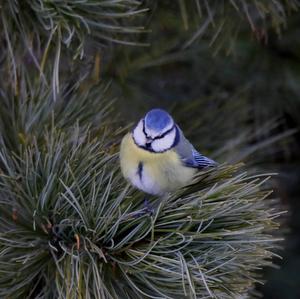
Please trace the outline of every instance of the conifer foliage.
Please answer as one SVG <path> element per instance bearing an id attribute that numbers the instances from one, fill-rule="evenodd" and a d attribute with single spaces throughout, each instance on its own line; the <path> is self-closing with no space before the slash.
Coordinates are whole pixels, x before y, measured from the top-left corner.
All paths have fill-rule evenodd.
<path id="1" fill-rule="evenodd" d="M 279 227 L 277 218 L 281 213 L 270 189 L 269 174 L 255 174 L 244 165 L 221 164 L 217 167 L 200 172 L 188 186 L 164 197 L 149 197 L 152 210 L 144 205 L 144 194 L 128 185 L 121 175 L 118 160 L 118 149 L 121 138 L 129 130 L 130 122 L 124 127 L 124 119 L 114 96 L 122 78 L 112 71 L 119 58 L 118 53 L 128 51 L 128 46 L 136 46 L 132 51 L 142 57 L 148 43 L 147 36 L 152 34 L 147 28 L 156 13 L 167 8 L 182 20 L 182 26 L 188 26 L 188 20 L 196 17 L 188 1 L 168 1 L 163 4 L 159 1 L 118 0 L 34 1 L 0 1 L 0 72 L 3 79 L 0 83 L 0 298 L 7 298 L 239 298 L 245 298 L 256 295 L 253 291 L 254 284 L 261 281 L 260 268 L 271 265 L 278 239 L 273 231 Z M 282 26 L 286 14 L 298 7 L 298 1 L 272 1 L 267 5 L 262 1 L 251 1 L 251 5 L 235 0 L 226 2 L 195 1 L 197 17 L 208 23 L 200 31 L 215 39 L 214 17 L 218 22 L 236 12 L 238 23 L 245 15 L 252 28 L 254 16 L 259 15 L 264 22 L 268 22 L 268 15 L 275 30 Z M 108 65 L 95 76 L 99 61 L 99 48 L 105 57 L 110 56 Z M 188 48 L 202 35 L 199 30 L 187 43 Z"/>

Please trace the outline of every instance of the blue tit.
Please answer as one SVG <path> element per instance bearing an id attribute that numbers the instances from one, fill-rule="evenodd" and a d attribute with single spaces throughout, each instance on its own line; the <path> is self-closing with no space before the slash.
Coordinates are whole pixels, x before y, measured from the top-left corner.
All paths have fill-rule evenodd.
<path id="1" fill-rule="evenodd" d="M 122 140 L 120 150 L 120 160 L 121 170 L 125 178 L 133 184 L 137 188 L 147 193 L 155 195 L 163 195 L 186 185 L 190 183 L 197 170 L 216 165 L 216 162 L 200 154 L 186 138 L 180 128 L 174 121 L 170 114 L 161 109 L 152 109 L 138 123 L 135 127 L 132 132 L 126 134 Z"/>

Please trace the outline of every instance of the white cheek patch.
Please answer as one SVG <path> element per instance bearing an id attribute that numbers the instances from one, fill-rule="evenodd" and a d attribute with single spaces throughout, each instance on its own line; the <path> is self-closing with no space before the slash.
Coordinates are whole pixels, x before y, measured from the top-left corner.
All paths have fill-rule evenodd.
<path id="1" fill-rule="evenodd" d="M 146 137 L 143 131 L 143 120 L 140 120 L 138 124 L 134 130 L 133 133 L 133 137 L 135 142 L 140 146 L 145 146 L 146 144 Z"/>
<path id="2" fill-rule="evenodd" d="M 151 145 L 154 152 L 162 152 L 167 150 L 171 148 L 175 141 L 176 135 L 176 128 L 174 128 L 167 134 L 162 138 L 154 140 Z"/>

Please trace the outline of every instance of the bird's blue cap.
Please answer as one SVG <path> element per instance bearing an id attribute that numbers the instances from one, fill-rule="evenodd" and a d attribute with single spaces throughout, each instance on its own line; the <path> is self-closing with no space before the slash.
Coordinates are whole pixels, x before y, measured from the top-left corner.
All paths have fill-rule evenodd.
<path id="1" fill-rule="evenodd" d="M 145 119 L 145 129 L 148 130 L 156 132 L 163 132 L 168 130 L 173 126 L 174 122 L 172 118 L 169 113 L 162 109 L 151 109 L 146 115 L 144 121 Z"/>

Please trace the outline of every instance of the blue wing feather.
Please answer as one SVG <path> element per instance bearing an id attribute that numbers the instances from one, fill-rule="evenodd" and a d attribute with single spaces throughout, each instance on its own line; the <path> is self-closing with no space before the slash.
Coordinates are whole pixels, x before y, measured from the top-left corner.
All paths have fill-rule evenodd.
<path id="1" fill-rule="evenodd" d="M 177 127 L 178 129 L 179 134 L 178 139 L 178 143 L 174 148 L 177 153 L 180 157 L 184 165 L 188 167 L 198 168 L 200 169 L 212 166 L 216 166 L 218 164 L 214 161 L 206 157 L 197 151 L 193 146 L 184 136 L 181 130 Z"/>
<path id="2" fill-rule="evenodd" d="M 217 163 L 213 160 L 204 156 L 194 149 L 193 148 L 192 152 L 194 159 L 198 168 L 202 168 L 212 166 L 216 166 Z"/>
<path id="3" fill-rule="evenodd" d="M 194 149 L 192 149 L 192 154 L 190 158 L 184 158 L 182 159 L 185 165 L 189 167 L 199 168 L 200 169 L 212 166 L 216 166 L 217 164 L 216 162 L 211 159 L 208 158 L 201 154 L 197 151 Z"/>

